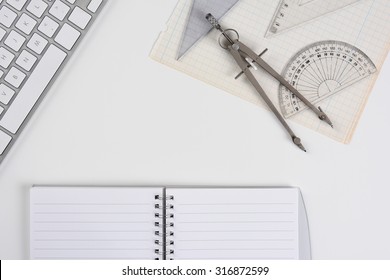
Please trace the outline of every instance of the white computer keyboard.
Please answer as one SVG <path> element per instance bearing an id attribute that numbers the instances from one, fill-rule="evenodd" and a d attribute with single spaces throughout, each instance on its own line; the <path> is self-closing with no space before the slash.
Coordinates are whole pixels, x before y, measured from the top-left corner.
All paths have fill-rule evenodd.
<path id="1" fill-rule="evenodd" d="M 2 161 L 23 129 L 37 107 L 75 49 L 87 32 L 107 0 L 0 0 L 0 129 L 0 162 Z"/>

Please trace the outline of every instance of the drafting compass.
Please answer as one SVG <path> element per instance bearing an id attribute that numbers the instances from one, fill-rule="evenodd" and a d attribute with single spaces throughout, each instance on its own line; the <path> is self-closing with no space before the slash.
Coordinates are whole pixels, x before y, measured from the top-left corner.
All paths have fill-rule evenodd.
<path id="1" fill-rule="evenodd" d="M 244 44 L 239 41 L 239 35 L 237 31 L 233 29 L 224 30 L 218 22 L 218 20 L 211 14 L 207 14 L 206 18 L 213 27 L 222 33 L 219 39 L 219 43 L 221 47 L 229 51 L 245 75 L 258 92 L 275 115 L 291 136 L 293 143 L 306 153 L 306 150 L 303 145 L 300 138 L 297 137 L 265 92 L 251 71 L 251 67 L 255 68 L 255 63 L 266 71 L 288 89 L 316 114 L 320 120 L 324 121 L 333 127 L 332 123 L 326 114 L 322 110 L 320 107 L 316 107 L 309 101 L 283 77 L 261 58 L 262 54 L 258 55 Z"/>

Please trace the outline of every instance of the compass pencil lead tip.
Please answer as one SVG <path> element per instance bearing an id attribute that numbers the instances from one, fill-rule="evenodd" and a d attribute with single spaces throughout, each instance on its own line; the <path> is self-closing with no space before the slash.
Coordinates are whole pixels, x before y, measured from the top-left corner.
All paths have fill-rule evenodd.
<path id="1" fill-rule="evenodd" d="M 307 151 L 303 145 L 300 138 L 299 138 L 295 136 L 294 135 L 293 140 L 294 144 L 303 151 L 306 152 L 307 152 Z"/>

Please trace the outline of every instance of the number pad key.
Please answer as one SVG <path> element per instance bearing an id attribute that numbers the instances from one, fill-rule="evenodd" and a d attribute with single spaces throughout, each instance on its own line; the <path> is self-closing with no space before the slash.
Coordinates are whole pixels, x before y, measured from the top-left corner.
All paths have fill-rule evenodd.
<path id="1" fill-rule="evenodd" d="M 0 26 L 0 42 L 6 34 L 6 31 L 2 28 Z"/>
<path id="2" fill-rule="evenodd" d="M 26 14 L 22 14 L 15 26 L 24 33 L 28 35 L 29 35 L 37 23 L 35 20 Z"/>
<path id="3" fill-rule="evenodd" d="M 26 4 L 27 0 L 7 0 L 7 3 L 16 9 L 16 10 L 21 11 L 21 10 L 25 4 Z"/>
<path id="4" fill-rule="evenodd" d="M 49 5 L 41 0 L 32 0 L 28 6 L 27 5 L 27 10 L 37 17 L 40 18 L 43 14 L 47 8 L 48 6 Z"/>
<path id="5" fill-rule="evenodd" d="M 32 37 L 28 43 L 27 42 L 27 47 L 34 51 L 35 53 L 40 54 L 42 53 L 48 43 L 48 41 L 41 36 L 36 33 L 34 33 Z"/>
<path id="6" fill-rule="evenodd" d="M 38 28 L 38 30 L 47 36 L 51 38 L 59 27 L 59 24 L 50 18 L 46 16 L 41 23 Z"/>
<path id="7" fill-rule="evenodd" d="M 37 58 L 29 52 L 25 50 L 23 50 L 16 61 L 16 64 L 23 68 L 24 70 L 29 71 L 31 70 L 37 60 Z"/>
<path id="8" fill-rule="evenodd" d="M 64 24 L 62 28 L 55 38 L 55 41 L 68 50 L 71 50 L 78 39 L 80 37 L 81 33 L 74 28 L 72 27 L 68 24 Z"/>
<path id="9" fill-rule="evenodd" d="M 10 52 L 6 49 L 2 47 L 0 47 L 0 66 L 2 66 L 4 68 L 8 68 L 10 64 L 14 58 L 15 56 Z"/>
<path id="10" fill-rule="evenodd" d="M 56 18 L 62 21 L 65 17 L 69 11 L 70 9 L 68 6 L 61 1 L 60 0 L 56 0 L 49 11 L 49 13 L 55 17 Z"/>
<path id="11" fill-rule="evenodd" d="M 87 26 L 92 17 L 92 16 L 87 13 L 78 7 L 75 7 L 75 8 L 69 17 L 69 21 L 70 21 L 80 28 L 83 29 Z"/>
<path id="12" fill-rule="evenodd" d="M 2 155 L 8 146 L 12 139 L 12 137 L 2 131 L 0 131 L 0 155 Z M 2 113 L 3 109 L 3 107 L 1 111 Z"/>
<path id="13" fill-rule="evenodd" d="M 13 23 L 15 20 L 17 16 L 18 15 L 7 7 L 3 6 L 0 10 L 0 23 L 7 27 L 10 27 Z"/>
<path id="14" fill-rule="evenodd" d="M 88 5 L 87 9 L 94 13 L 96 12 L 102 3 L 104 1 L 100 0 L 91 0 L 89 5 Z"/>
<path id="15" fill-rule="evenodd" d="M 26 77 L 26 75 L 15 67 L 12 67 L 5 78 L 5 82 L 6 81 L 10 84 L 16 88 L 19 88 L 22 83 Z"/>
<path id="16" fill-rule="evenodd" d="M 7 86 L 3 84 L 0 84 L 0 102 L 6 105 L 7 105 L 15 93 L 16 92 Z"/>
<path id="17" fill-rule="evenodd" d="M 8 36 L 5 41 L 5 44 L 11 48 L 15 51 L 19 51 L 21 47 L 25 41 L 25 38 L 17 32 L 13 30 L 12 30 Z"/>

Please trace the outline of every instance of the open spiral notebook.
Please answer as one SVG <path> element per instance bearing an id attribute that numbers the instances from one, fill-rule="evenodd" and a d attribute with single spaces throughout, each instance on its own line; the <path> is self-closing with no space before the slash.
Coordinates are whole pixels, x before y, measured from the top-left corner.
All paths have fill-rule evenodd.
<path id="1" fill-rule="evenodd" d="M 30 258 L 35 259 L 153 259 L 161 260 L 182 259 L 311 259 L 309 232 L 305 208 L 299 188 L 253 188 L 155 187 L 94 187 L 72 186 L 33 186 L 30 193 Z"/>
<path id="2" fill-rule="evenodd" d="M 359 75 L 358 65 L 362 59 L 371 60 L 375 69 L 380 70 L 390 49 L 390 0 L 239 0 L 220 21 L 223 27 L 236 29 L 240 35 L 240 40 L 259 53 L 268 47 L 268 51 L 262 58 L 281 74 L 298 60 L 297 54 L 304 51 L 316 51 L 314 47 L 310 50 L 310 46 L 316 43 L 323 47 L 331 63 L 323 63 L 324 57 L 316 60 L 317 64 L 310 71 L 298 86 L 306 86 L 302 91 L 306 90 L 318 94 L 316 106 L 321 106 L 334 123 L 334 129 L 322 122 L 309 110 L 305 110 L 291 117 L 291 120 L 340 142 L 346 143 L 350 142 L 366 104 L 379 72 L 370 70 L 368 75 L 362 75 L 358 82 L 352 82 L 354 74 Z M 151 53 L 151 58 L 259 106 L 266 107 L 265 103 L 244 77 L 237 80 L 233 79 L 239 72 L 237 66 L 226 51 L 219 47 L 218 42 L 219 33 L 215 30 L 210 32 L 196 43 L 185 55 L 178 59 L 189 17 L 195 0 L 179 0 L 165 31 L 161 33 Z M 256 71 L 256 76 L 275 105 L 280 104 L 279 83 L 267 75 L 262 75 L 264 71 Z M 192 14 L 203 15 L 208 14 L 212 1 L 214 8 L 224 0 L 211 0 L 206 2 L 204 9 Z M 340 55 L 339 58 L 346 57 L 343 64 L 331 59 L 331 55 Z M 355 54 L 363 55 L 355 62 L 349 61 L 348 56 L 352 59 Z M 334 94 L 325 99 L 323 91 Z M 345 48 L 346 43 L 354 49 Z M 198 10 L 203 8 L 197 4 Z M 336 52 L 341 47 L 341 53 Z"/>

